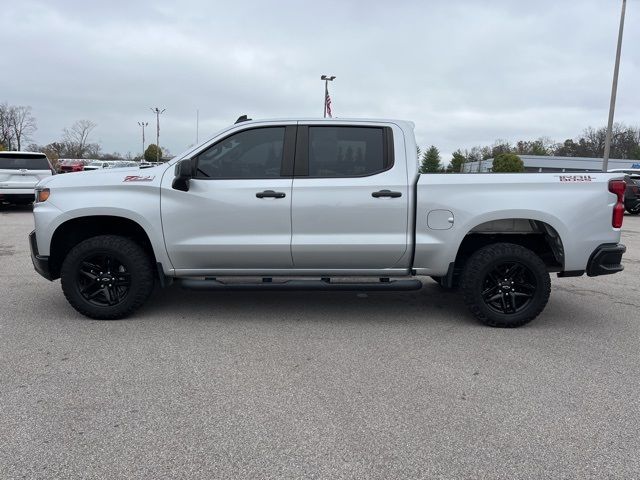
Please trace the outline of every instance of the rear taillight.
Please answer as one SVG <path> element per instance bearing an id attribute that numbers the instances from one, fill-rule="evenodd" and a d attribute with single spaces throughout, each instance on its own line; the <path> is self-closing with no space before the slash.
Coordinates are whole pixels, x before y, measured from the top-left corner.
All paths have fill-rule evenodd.
<path id="1" fill-rule="evenodd" d="M 626 182 L 623 180 L 617 179 L 619 180 L 609 180 L 609 191 L 617 196 L 617 201 L 613 209 L 612 224 L 613 228 L 621 228 L 623 223 L 624 213 L 625 208 L 624 205 L 624 195 L 626 188 Z"/>

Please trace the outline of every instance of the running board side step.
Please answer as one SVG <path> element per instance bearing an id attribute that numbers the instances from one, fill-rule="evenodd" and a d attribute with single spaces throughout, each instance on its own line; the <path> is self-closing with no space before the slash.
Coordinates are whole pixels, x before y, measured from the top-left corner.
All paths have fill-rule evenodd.
<path id="1" fill-rule="evenodd" d="M 183 279 L 178 281 L 183 289 L 207 291 L 249 291 L 254 290 L 281 291 L 403 291 L 420 290 L 423 285 L 419 279 L 387 281 L 388 279 L 379 282 L 347 283 L 332 282 L 324 280 L 292 280 L 281 282 L 264 281 L 260 283 L 226 283 L 213 279 Z"/>

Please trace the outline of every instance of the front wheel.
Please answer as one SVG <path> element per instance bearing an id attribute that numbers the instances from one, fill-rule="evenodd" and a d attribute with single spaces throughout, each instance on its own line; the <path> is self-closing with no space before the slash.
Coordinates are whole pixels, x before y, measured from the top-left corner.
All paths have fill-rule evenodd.
<path id="1" fill-rule="evenodd" d="M 93 319 L 109 320 L 123 318 L 141 306 L 151 293 L 154 284 L 153 271 L 150 258 L 140 246 L 131 240 L 123 237 L 111 235 L 104 235 L 90 238 L 73 247 L 63 262 L 61 270 L 61 282 L 63 291 L 70 304 L 80 313 Z"/>
<path id="2" fill-rule="evenodd" d="M 465 267 L 462 278 L 462 289 L 465 303 L 476 318 L 487 325 L 495 327 L 516 327 L 526 324 L 538 316 L 547 304 L 550 293 L 550 278 L 545 265 L 539 257 L 532 251 L 519 245 L 506 243 L 497 243 L 479 249 L 470 258 Z"/>

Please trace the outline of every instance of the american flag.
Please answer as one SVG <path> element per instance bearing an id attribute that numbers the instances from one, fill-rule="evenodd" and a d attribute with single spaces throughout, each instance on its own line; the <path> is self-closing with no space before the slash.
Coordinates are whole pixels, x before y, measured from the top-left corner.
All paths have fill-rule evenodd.
<path id="1" fill-rule="evenodd" d="M 328 90 L 326 92 L 325 101 L 326 111 L 329 118 L 332 118 L 331 103 L 331 99 Z"/>

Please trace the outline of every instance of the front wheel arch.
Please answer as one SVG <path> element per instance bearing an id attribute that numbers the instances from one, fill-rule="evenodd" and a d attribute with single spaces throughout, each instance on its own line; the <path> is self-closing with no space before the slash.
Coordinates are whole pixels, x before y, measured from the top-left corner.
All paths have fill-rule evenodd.
<path id="1" fill-rule="evenodd" d="M 49 267 L 53 280 L 60 277 L 61 268 L 65 258 L 74 246 L 89 238 L 101 235 L 115 235 L 131 239 L 145 251 L 154 266 L 157 260 L 148 234 L 140 224 L 130 219 L 123 217 L 102 215 L 100 216 L 91 216 L 79 217 L 68 220 L 57 227 L 52 237 L 49 259 Z"/>

